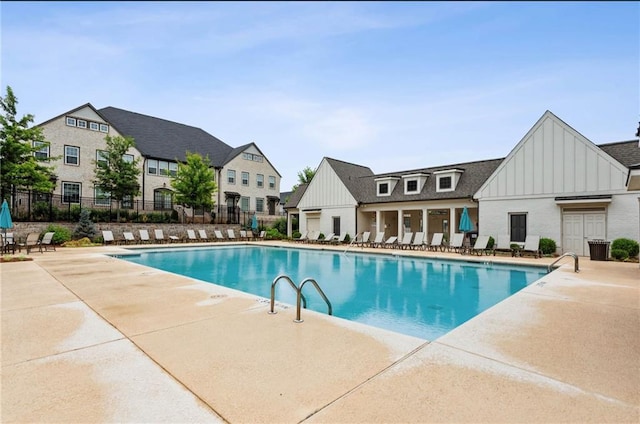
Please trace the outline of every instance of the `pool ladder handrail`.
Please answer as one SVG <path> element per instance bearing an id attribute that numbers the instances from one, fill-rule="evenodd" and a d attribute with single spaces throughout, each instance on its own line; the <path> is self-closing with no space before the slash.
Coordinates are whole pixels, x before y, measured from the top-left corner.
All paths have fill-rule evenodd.
<path id="1" fill-rule="evenodd" d="M 306 310 L 307 306 L 307 302 L 302 292 L 304 285 L 308 282 L 312 283 L 320 295 L 325 301 L 328 307 L 328 314 L 332 316 L 332 307 L 330 302 L 325 294 L 315 279 L 311 278 L 305 278 L 297 287 L 290 277 L 284 274 L 281 274 L 275 278 L 271 285 L 270 314 L 276 314 L 275 307 L 275 285 L 282 279 L 286 280 L 296 292 L 296 318 L 293 322 L 300 323 L 304 321 L 301 318 L 301 302 Z"/>
<path id="2" fill-rule="evenodd" d="M 350 242 L 346 248 L 343 252 L 346 256 L 347 251 L 356 243 L 358 236 L 360 236 L 363 234 L 361 233 L 357 233 L 355 236 Z"/>
<path id="3" fill-rule="evenodd" d="M 572 252 L 567 252 L 562 255 L 549 265 L 547 269 L 549 273 L 553 271 L 553 265 L 554 265 L 564 258 L 570 256 L 574 258 L 574 272 L 577 273 L 579 272 L 579 260 L 577 254 L 576 254 Z"/>

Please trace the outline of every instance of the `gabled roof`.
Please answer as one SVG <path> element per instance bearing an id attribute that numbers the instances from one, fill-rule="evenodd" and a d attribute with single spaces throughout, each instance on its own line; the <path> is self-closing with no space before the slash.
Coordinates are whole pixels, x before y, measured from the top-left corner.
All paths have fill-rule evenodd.
<path id="1" fill-rule="evenodd" d="M 638 140 L 629 140 L 631 141 L 626 141 L 610 143 L 598 145 L 599 148 L 625 166 L 629 168 L 635 165 L 640 165 L 640 145 Z"/>
<path id="2" fill-rule="evenodd" d="M 281 175 L 260 149 L 254 142 L 251 142 L 246 144 L 232 149 L 224 160 L 222 165 L 224 165 L 231 161 L 250 147 L 253 146 L 267 162 L 281 178 Z"/>
<path id="3" fill-rule="evenodd" d="M 357 200 L 366 204 L 374 203 L 450 199 L 471 198 L 474 194 L 499 165 L 503 159 L 497 159 L 469 162 L 412 170 L 374 175 L 360 178 L 358 184 L 361 189 L 360 195 Z M 397 184 L 392 193 L 388 196 L 381 197 L 377 195 L 377 187 L 375 179 L 390 176 L 399 177 L 419 173 L 430 174 L 421 192 L 417 194 L 404 195 L 404 184 Z M 455 169 L 463 170 L 455 190 L 448 192 L 437 192 L 436 187 L 437 178 L 432 174 L 438 171 Z"/>
<path id="4" fill-rule="evenodd" d="M 86 103 L 69 111 L 67 111 L 37 125 L 38 126 L 42 126 L 57 119 L 66 115 L 72 115 L 76 112 L 80 110 L 85 108 L 89 108 L 99 116 L 106 122 L 108 122 L 108 120 L 90 103 Z"/>
<path id="5" fill-rule="evenodd" d="M 284 209 L 298 208 L 297 207 L 308 186 L 308 184 L 300 184 L 296 190 L 292 192 L 289 198 L 289 199 L 284 206 Z"/>
<path id="6" fill-rule="evenodd" d="M 374 175 L 373 171 L 369 168 L 364 166 L 325 157 L 326 160 L 340 179 L 347 189 L 356 200 L 359 200 L 359 198 L 364 191 L 360 180 L 364 177 L 369 177 Z"/>
<path id="7" fill-rule="evenodd" d="M 107 107 L 97 111 L 124 136 L 130 136 L 134 138 L 137 149 L 146 157 L 173 161 L 177 160 L 182 161 L 186 160 L 186 152 L 196 152 L 209 157 L 211 164 L 215 167 L 222 167 L 229 155 L 234 149 L 230 146 L 199 128 L 112 107 Z"/>

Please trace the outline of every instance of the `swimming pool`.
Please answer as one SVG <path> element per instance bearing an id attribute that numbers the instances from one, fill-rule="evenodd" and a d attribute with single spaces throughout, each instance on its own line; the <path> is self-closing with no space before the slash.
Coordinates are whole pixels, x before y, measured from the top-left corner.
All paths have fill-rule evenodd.
<path id="1" fill-rule="evenodd" d="M 135 255 L 115 255 L 122 259 L 264 297 L 270 298 L 271 283 L 278 275 L 287 274 L 297 285 L 307 276 L 316 280 L 331 302 L 334 316 L 429 340 L 434 340 L 547 274 L 546 269 L 539 267 L 512 266 L 450 260 L 441 260 L 394 255 L 347 253 L 306 249 L 243 245 L 217 247 L 137 250 Z M 306 285 L 303 291 L 309 308 L 326 314 L 327 306 L 311 285 Z M 276 298 L 278 302 L 295 305 L 295 291 L 284 281 L 276 286 Z"/>

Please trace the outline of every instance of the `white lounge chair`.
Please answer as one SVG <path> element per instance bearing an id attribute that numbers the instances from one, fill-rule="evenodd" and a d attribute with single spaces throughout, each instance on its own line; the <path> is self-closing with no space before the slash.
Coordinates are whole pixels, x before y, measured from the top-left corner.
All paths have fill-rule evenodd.
<path id="1" fill-rule="evenodd" d="M 536 259 L 542 256 L 541 252 L 539 248 L 540 236 L 528 235 L 527 234 L 523 248 L 519 250 L 519 255 L 522 256 L 528 254 L 533 255 Z"/>
<path id="2" fill-rule="evenodd" d="M 319 242 L 323 244 L 327 244 L 332 243 L 335 236 L 335 233 L 330 233 L 322 239 L 318 239 Z"/>
<path id="3" fill-rule="evenodd" d="M 492 251 L 489 247 L 488 249 L 489 236 L 484 235 L 486 236 L 478 236 L 474 245 L 470 250 L 470 253 L 480 255 L 484 254 L 488 254 Z"/>
<path id="4" fill-rule="evenodd" d="M 150 239 L 149 234 L 147 230 L 140 229 L 139 231 L 139 235 L 141 243 L 150 243 L 151 240 Z"/>
<path id="5" fill-rule="evenodd" d="M 432 237 L 432 241 L 429 245 L 429 250 L 433 251 L 442 250 L 444 249 L 443 243 L 444 235 L 443 233 L 434 233 Z"/>
<path id="6" fill-rule="evenodd" d="M 195 231 L 192 229 L 187 229 L 187 240 L 191 242 L 197 242 L 198 240 Z"/>
<path id="7" fill-rule="evenodd" d="M 115 241 L 113 233 L 111 230 L 102 230 L 103 242 L 103 244 L 108 245 L 106 244 L 112 243 L 110 244 L 115 244 Z"/>
<path id="8" fill-rule="evenodd" d="M 381 233 L 377 233 L 374 239 L 369 245 L 369 247 L 381 247 L 383 242 L 384 242 L 384 234 L 383 232 Z"/>
<path id="9" fill-rule="evenodd" d="M 425 236 L 424 232 L 416 232 L 412 243 L 410 247 L 412 249 L 424 249 L 425 247 L 424 240 L 424 236 Z"/>
<path id="10" fill-rule="evenodd" d="M 397 245 L 398 248 L 403 249 L 410 248 L 411 242 L 412 242 L 413 234 L 412 232 L 405 232 L 402 239 Z"/>
<path id="11" fill-rule="evenodd" d="M 214 233 L 216 241 L 224 241 L 226 240 L 224 236 L 223 235 L 221 230 L 214 230 Z"/>
<path id="12" fill-rule="evenodd" d="M 198 232 L 198 234 L 201 240 L 204 241 L 210 241 L 210 239 L 208 235 L 204 229 L 199 229 Z"/>
<path id="13" fill-rule="evenodd" d="M 495 257 L 496 252 L 507 252 L 512 254 L 512 257 L 514 253 L 511 247 L 510 236 L 507 234 L 502 234 L 497 236 L 496 243 L 495 247 L 494 245 L 493 253 Z"/>
<path id="14" fill-rule="evenodd" d="M 370 231 L 365 231 L 367 232 L 363 232 L 361 237 L 359 239 L 356 235 L 356 240 L 354 243 L 362 248 L 369 243 L 369 241 L 371 233 Z"/>
<path id="15" fill-rule="evenodd" d="M 155 229 L 154 232 L 155 241 L 159 243 L 163 243 L 167 240 L 164 238 L 164 234 L 162 229 Z"/>
<path id="16" fill-rule="evenodd" d="M 125 244 L 134 243 L 136 242 L 135 238 L 132 232 L 123 232 L 123 235 Z"/>
<path id="17" fill-rule="evenodd" d="M 313 231 L 308 235 L 307 242 L 310 243 L 316 243 L 319 241 L 320 231 Z"/>
<path id="18" fill-rule="evenodd" d="M 231 241 L 236 241 L 237 239 L 236 237 L 233 229 L 227 229 L 228 240 L 229 239 Z"/>
<path id="19" fill-rule="evenodd" d="M 390 236 L 382 245 L 382 247 L 387 248 L 393 248 L 397 246 L 397 236 Z"/>
<path id="20" fill-rule="evenodd" d="M 447 247 L 449 252 L 453 250 L 457 253 L 461 251 L 463 247 L 464 238 L 464 234 L 460 233 L 455 233 L 452 238 L 451 241 Z"/>

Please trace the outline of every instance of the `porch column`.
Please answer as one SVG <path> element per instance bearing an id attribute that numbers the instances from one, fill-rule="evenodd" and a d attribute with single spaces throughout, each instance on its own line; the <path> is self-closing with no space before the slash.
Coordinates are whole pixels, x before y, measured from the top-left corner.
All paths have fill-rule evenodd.
<path id="1" fill-rule="evenodd" d="M 456 231 L 455 218 L 455 208 L 450 208 L 449 230 L 449 240 L 452 240 L 453 235 Z"/>
<path id="2" fill-rule="evenodd" d="M 381 219 L 381 211 L 378 210 L 374 213 L 376 213 L 376 234 L 378 234 L 380 233 Z"/>
<path id="3" fill-rule="evenodd" d="M 428 232 L 428 213 L 427 209 L 422 209 L 422 226 L 421 231 L 425 233 L 425 237 L 427 236 Z"/>
<path id="4" fill-rule="evenodd" d="M 403 215 L 403 210 L 399 208 L 398 213 L 398 222 L 397 229 L 398 239 L 400 239 L 403 237 L 404 231 L 403 233 L 404 228 Z"/>

